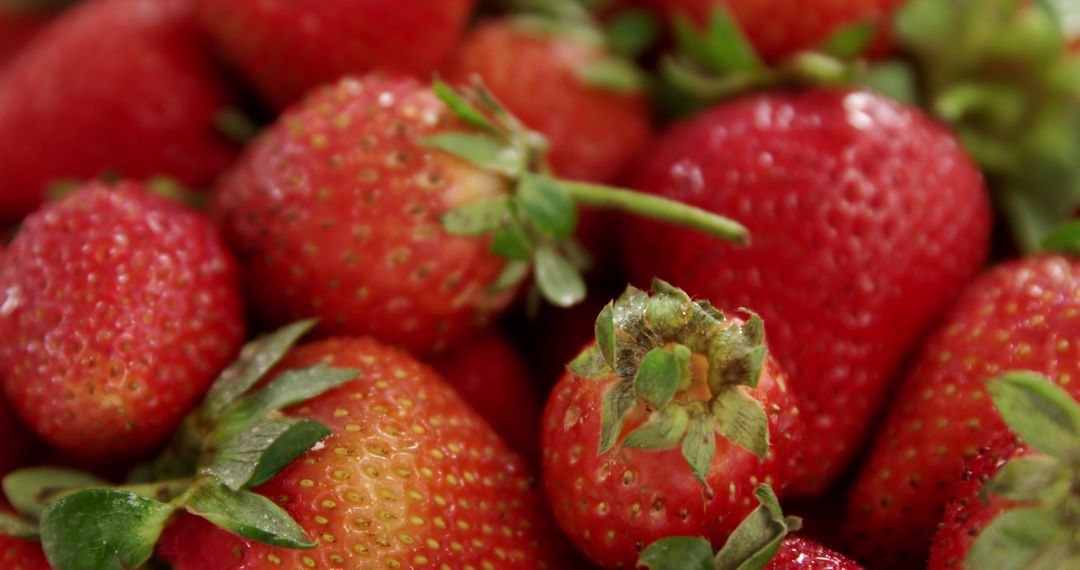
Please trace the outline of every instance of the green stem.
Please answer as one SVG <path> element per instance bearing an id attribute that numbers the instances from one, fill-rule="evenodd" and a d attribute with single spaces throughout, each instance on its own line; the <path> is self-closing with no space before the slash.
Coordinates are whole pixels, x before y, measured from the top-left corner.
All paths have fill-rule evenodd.
<path id="1" fill-rule="evenodd" d="M 612 187 L 587 183 L 559 180 L 560 184 L 577 203 L 599 208 L 618 210 L 695 229 L 741 245 L 749 244 L 750 239 L 749 232 L 745 226 L 733 220 L 684 203 L 644 193 L 630 191 Z"/>
<path id="2" fill-rule="evenodd" d="M 194 478 L 188 477 L 150 483 L 119 486 L 115 488 L 148 498 L 164 502 L 169 502 L 173 499 L 183 494 L 194 483 Z"/>

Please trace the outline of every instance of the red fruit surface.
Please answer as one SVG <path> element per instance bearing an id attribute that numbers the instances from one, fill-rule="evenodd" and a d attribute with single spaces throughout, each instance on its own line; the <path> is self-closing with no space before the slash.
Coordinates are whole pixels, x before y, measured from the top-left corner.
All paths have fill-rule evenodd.
<path id="1" fill-rule="evenodd" d="M 1042 256 L 1000 265 L 982 276 L 965 291 L 920 352 L 914 369 L 901 387 L 891 411 L 849 495 L 849 532 L 855 552 L 880 568 L 906 568 L 925 559 L 925 555 L 956 478 L 979 449 L 1009 432 L 985 390 L 984 381 L 1009 370 L 1028 370 L 1043 373 L 1077 398 L 1080 393 L 1080 342 L 1080 261 L 1061 256 Z"/>
<path id="2" fill-rule="evenodd" d="M 0 81 L 0 189 L 0 221 L 14 221 L 40 204 L 48 184 L 63 179 L 89 179 L 109 172 L 133 179 L 167 174 L 193 187 L 209 183 L 232 159 L 237 149 L 215 130 L 215 116 L 233 103 L 202 44 L 189 0 L 92 0 L 65 13 L 11 64 Z"/>
<path id="3" fill-rule="evenodd" d="M 783 540 L 779 550 L 771 562 L 766 566 L 764 570 L 863 570 L 862 566 L 842 554 L 827 548 L 816 542 L 799 536 L 789 536 Z"/>
<path id="4" fill-rule="evenodd" d="M 286 412 L 292 416 L 318 419 L 335 432 L 256 491 L 274 500 L 294 517 L 321 544 L 313 550 L 299 551 L 249 542 L 192 517 L 182 519 L 165 533 L 158 552 L 178 570 L 204 570 L 303 568 L 465 568 L 560 568 L 551 547 L 555 529 L 545 522 L 536 490 L 521 461 L 436 373 L 407 354 L 369 339 L 329 339 L 293 350 L 279 366 L 279 371 L 321 364 L 358 369 L 358 379 Z"/>
<path id="5" fill-rule="evenodd" d="M 23 466 L 35 452 L 38 445 L 36 441 L 23 424 L 4 397 L 0 394 L 0 442 L 2 442 L 2 451 L 0 451 L 0 478 L 11 471 Z"/>
<path id="6" fill-rule="evenodd" d="M 231 172 L 218 185 L 212 211 L 241 262 L 249 301 L 261 319 L 275 325 L 313 316 L 321 317 L 321 330 L 333 334 L 369 334 L 388 342 L 402 344 L 423 355 L 441 351 L 483 325 L 508 304 L 514 292 L 494 294 L 488 290 L 506 263 L 489 251 L 489 239 L 448 235 L 442 226 L 439 215 L 464 203 L 509 191 L 501 178 L 442 152 L 429 150 L 420 140 L 437 132 L 464 129 L 426 85 L 408 78 L 372 75 L 362 79 L 347 79 L 317 93 L 265 131 Z"/>
<path id="7" fill-rule="evenodd" d="M 39 436 L 70 455 L 86 460 L 103 461 L 149 452 L 169 436 L 181 418 L 197 403 L 214 377 L 237 354 L 245 332 L 235 266 L 210 222 L 173 202 L 146 192 L 135 182 L 111 187 L 93 183 L 54 203 L 50 203 L 26 219 L 6 253 L 0 273 L 0 378 L 13 406 Z"/>
<path id="8" fill-rule="evenodd" d="M 278 108 L 283 108 L 299 99 L 306 91 L 348 75 L 362 74 L 377 69 L 395 69 L 425 78 L 446 58 L 457 42 L 476 0 L 197 0 L 201 22 L 216 41 L 220 50 L 252 81 L 266 100 Z"/>
<path id="9" fill-rule="evenodd" d="M 16 13 L 0 4 L 0 72 L 2 72 L 7 63 L 49 22 L 49 16 L 38 13 L 28 14 Z"/>
<path id="10" fill-rule="evenodd" d="M 509 446 L 531 462 L 539 459 L 541 400 L 529 370 L 516 348 L 498 333 L 488 332 L 468 341 L 449 353 L 433 361 L 431 365 L 479 415 L 483 417 Z"/>
<path id="11" fill-rule="evenodd" d="M 943 519 L 935 536 L 931 551 L 928 570 L 967 570 L 964 561 L 976 539 L 987 525 L 1009 508 L 1010 503 L 990 494 L 985 503 L 979 495 L 984 483 L 993 477 L 1011 459 L 1031 455 L 1031 450 L 1018 444 L 1014 437 L 1007 436 L 980 450 L 979 454 L 967 467 L 954 487 Z"/>
<path id="12" fill-rule="evenodd" d="M 594 562 L 605 567 L 633 567 L 644 547 L 661 538 L 674 535 L 705 536 L 717 548 L 756 505 L 753 493 L 758 483 L 768 482 L 781 494 L 794 471 L 803 434 L 802 424 L 782 372 L 771 357 L 767 357 L 757 388 L 748 392 L 766 407 L 771 438 L 769 455 L 763 463 L 749 452 L 718 436 L 714 461 L 705 479 L 714 493 L 710 494 L 694 476 L 678 448 L 660 452 L 626 448 L 618 444 L 603 456 L 599 452 L 602 396 L 616 378 L 588 379 L 567 372 L 554 389 L 544 413 L 542 437 L 544 483 L 553 512 L 566 534 Z M 650 415 L 640 404 L 628 414 L 620 439 L 643 423 Z"/>
<path id="13" fill-rule="evenodd" d="M 848 26 L 872 20 L 879 30 L 870 54 L 881 57 L 892 51 L 891 30 L 893 12 L 903 4 L 906 0 L 816 0 L 810 4 L 796 0 L 645 0 L 670 17 L 680 13 L 687 15 L 698 24 L 704 24 L 713 10 L 724 8 L 729 10 L 759 54 L 767 60 L 774 62 L 803 50 L 819 47 L 836 32 Z"/>
<path id="14" fill-rule="evenodd" d="M 918 111 L 869 92 L 814 90 L 754 95 L 720 105 L 674 127 L 648 151 L 633 180 L 634 187 L 732 217 L 749 227 L 753 244 L 740 248 L 692 231 L 636 220 L 625 231 L 624 253 L 636 283 L 645 283 L 656 275 L 722 308 L 748 307 L 759 313 L 769 328 L 770 347 L 789 377 L 808 425 L 807 449 L 793 493 L 810 495 L 824 492 L 851 460 L 879 410 L 885 392 L 903 357 L 959 290 L 978 272 L 988 249 L 991 214 L 981 174 L 952 135 Z"/>

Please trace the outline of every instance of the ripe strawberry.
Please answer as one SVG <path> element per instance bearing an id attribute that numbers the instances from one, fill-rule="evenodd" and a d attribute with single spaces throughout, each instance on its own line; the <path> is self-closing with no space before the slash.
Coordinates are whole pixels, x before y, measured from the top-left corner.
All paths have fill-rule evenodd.
<path id="1" fill-rule="evenodd" d="M 49 16 L 36 11 L 29 14 L 15 11 L 8 7 L 0 4 L 0 72 L 5 67 L 9 60 L 23 48 L 49 21 Z"/>
<path id="2" fill-rule="evenodd" d="M 1063 256 L 1047 255 L 1004 264 L 989 271 L 967 289 L 920 351 L 914 368 L 901 387 L 891 411 L 849 495 L 849 531 L 855 551 L 884 568 L 905 568 L 923 560 L 954 480 L 963 469 L 964 462 L 1008 429 L 989 401 L 983 379 L 1008 370 L 1023 369 L 1046 373 L 1075 396 L 1080 394 L 1080 384 L 1072 381 L 1080 376 L 1077 337 L 1080 327 L 1080 262 Z"/>
<path id="3" fill-rule="evenodd" d="M 776 555 L 764 569 L 769 570 L 863 570 L 863 566 L 842 554 L 827 548 L 812 540 L 797 536 L 793 536 L 785 539 Z"/>
<path id="4" fill-rule="evenodd" d="M 498 333 L 488 332 L 468 341 L 453 351 L 431 362 L 432 366 L 478 414 L 485 418 L 498 434 L 516 451 L 531 462 L 539 458 L 539 433 L 541 402 L 529 370 L 518 351 Z"/>
<path id="5" fill-rule="evenodd" d="M 93 182 L 58 202 L 47 205 L 26 219 L 7 252 L 0 273 L 0 376 L 10 402 L 40 437 L 74 457 L 97 461 L 146 453 L 162 442 L 203 393 L 217 372 L 234 357 L 243 338 L 243 321 L 234 265 L 214 229 L 206 220 L 171 201 L 146 193 L 138 183 L 124 183 L 112 188 Z"/>
<path id="6" fill-rule="evenodd" d="M 201 21 L 224 53 L 256 86 L 267 101 L 280 109 L 298 100 L 303 93 L 324 83 L 331 83 L 346 75 L 361 74 L 380 68 L 394 69 L 425 77 L 444 60 L 456 43 L 474 4 L 474 0 L 323 0 L 298 3 L 280 0 L 197 0 Z"/>
<path id="7" fill-rule="evenodd" d="M 147 177 L 164 173 L 193 186 L 209 183 L 233 158 L 236 148 L 214 129 L 215 116 L 232 102 L 204 50 L 189 0 L 94 0 L 66 12 L 8 67 L 0 84 L 0 188 L 0 221 L 14 221 L 38 205 L 49 183 L 62 179 L 86 179 L 113 172 L 126 177 Z"/>
<path id="8" fill-rule="evenodd" d="M 871 53 L 878 56 L 885 55 L 892 49 L 890 36 L 892 13 L 906 0 L 831 0 L 810 5 L 794 4 L 787 0 L 645 0 L 670 18 L 682 13 L 699 25 L 704 25 L 714 10 L 728 9 L 755 48 L 766 60 L 775 62 L 800 51 L 819 47 L 834 34 L 846 27 L 864 22 L 873 22 L 878 30 L 876 42 Z"/>
<path id="9" fill-rule="evenodd" d="M 751 499 L 757 484 L 763 481 L 784 489 L 794 468 L 803 435 L 801 421 L 778 365 L 765 353 L 762 322 L 754 315 L 747 320 L 717 311 L 706 303 L 694 303 L 682 291 L 657 281 L 653 297 L 632 288 L 602 312 L 596 326 L 597 343 L 584 350 L 555 388 L 543 416 L 543 476 L 550 503 L 560 525 L 583 553 L 604 567 L 633 567 L 644 547 L 660 538 L 674 534 L 701 535 L 719 546 L 752 508 Z"/>
<path id="10" fill-rule="evenodd" d="M 636 283 L 657 276 L 678 283 L 692 293 L 727 308 L 752 307 L 771 327 L 770 344 L 789 378 L 808 424 L 807 450 L 793 493 L 813 495 L 824 491 L 844 469 L 859 446 L 903 357 L 952 297 L 977 272 L 987 252 L 991 215 L 982 177 L 953 136 L 914 109 L 867 92 L 816 89 L 801 92 L 757 94 L 725 103 L 676 126 L 648 151 L 633 180 L 635 188 L 743 219 L 753 234 L 753 245 L 738 249 L 673 228 L 644 223 L 625 231 L 624 252 Z"/>
<path id="11" fill-rule="evenodd" d="M 320 544 L 312 550 L 292 550 L 255 543 L 230 534 L 194 517 L 182 518 L 165 533 L 158 552 L 178 570 L 331 567 L 415 567 L 536 568 L 559 567 L 548 545 L 553 529 L 545 526 L 529 477 L 519 459 L 509 451 L 490 428 L 433 371 L 406 354 L 368 339 L 330 339 L 293 350 L 277 370 L 297 369 L 320 364 L 351 367 L 359 371 L 358 379 L 287 411 L 290 416 L 320 420 L 334 432 L 256 491 L 278 502 Z"/>

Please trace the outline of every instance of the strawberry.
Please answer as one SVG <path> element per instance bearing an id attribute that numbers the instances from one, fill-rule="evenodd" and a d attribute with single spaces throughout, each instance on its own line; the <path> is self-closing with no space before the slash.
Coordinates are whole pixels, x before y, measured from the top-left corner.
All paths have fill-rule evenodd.
<path id="1" fill-rule="evenodd" d="M 762 320 L 751 314 L 747 319 L 720 312 L 703 302 L 695 303 L 681 291 L 658 280 L 653 297 L 633 287 L 602 311 L 596 325 L 596 342 L 581 353 L 553 391 L 544 414 L 542 438 L 544 482 L 555 517 L 580 550 L 601 567 L 633 567 L 645 545 L 672 534 L 702 535 L 718 546 L 751 510 L 751 498 L 759 482 L 786 487 L 798 458 L 802 434 L 802 422 L 779 366 L 766 353 Z"/>
<path id="2" fill-rule="evenodd" d="M 0 84 L 0 188 L 0 221 L 15 221 L 39 204 L 49 183 L 62 179 L 86 179 L 113 172 L 130 178 L 166 174 L 194 186 L 208 183 L 231 161 L 237 149 L 214 128 L 215 117 L 233 102 L 202 45 L 189 0 L 92 0 L 65 13 L 8 67 Z"/>
<path id="3" fill-rule="evenodd" d="M 49 565 L 39 544 L 30 539 L 10 535 L 3 531 L 8 531 L 10 523 L 7 517 L 13 514 L 6 502 L 0 499 L 0 562 L 5 570 L 52 570 Z"/>
<path id="4" fill-rule="evenodd" d="M 999 265 L 981 277 L 965 291 L 921 349 L 910 375 L 905 379 L 870 454 L 848 495 L 848 529 L 855 551 L 883 568 L 905 568 L 922 561 L 949 495 L 951 484 L 963 469 L 965 460 L 1009 430 L 994 408 L 982 380 L 1007 370 L 1025 369 L 1046 373 L 1075 396 L 1080 395 L 1074 378 L 1080 377 L 1076 338 L 1080 331 L 1080 262 L 1060 255 L 1045 255 Z"/>
<path id="5" fill-rule="evenodd" d="M 39 436 L 74 457 L 101 462 L 148 452 L 164 440 L 240 347 L 244 329 L 235 266 L 210 222 L 168 200 L 146 193 L 138 183 L 123 183 L 111 188 L 94 182 L 28 216 L 6 253 L 0 273 L 0 376 L 10 402 Z"/>
<path id="6" fill-rule="evenodd" d="M 745 517 L 722 548 L 714 555 L 711 543 L 703 538 L 677 536 L 664 538 L 648 546 L 642 554 L 637 564 L 652 570 L 684 570 L 688 568 L 726 570 L 734 569 L 745 570 L 862 570 L 862 566 L 842 555 L 806 538 L 788 533 L 801 529 L 801 520 L 796 517 L 785 517 L 781 511 L 777 497 L 768 484 L 761 484 L 754 492 L 760 506 Z"/>
<path id="7" fill-rule="evenodd" d="M 756 94 L 724 103 L 675 126 L 650 149 L 634 175 L 633 187 L 745 220 L 754 242 L 741 249 L 651 223 L 638 224 L 625 231 L 624 253 L 636 283 L 656 276 L 679 283 L 691 293 L 726 308 L 751 307 L 772 323 L 771 346 L 790 380 L 808 424 L 805 458 L 793 493 L 818 495 L 833 483 L 857 450 L 905 353 L 982 264 L 988 248 L 991 214 L 981 175 L 953 136 L 914 109 L 865 91 L 811 89 L 806 91 Z"/>
<path id="8" fill-rule="evenodd" d="M 493 432 L 433 371 L 404 353 L 368 339 L 339 338 L 321 341 L 292 351 L 277 368 L 282 371 L 320 365 L 353 367 L 359 374 L 358 379 L 286 411 L 289 417 L 316 419 L 330 428 L 332 434 L 256 491 L 282 505 L 320 545 L 304 551 L 273 547 L 241 539 L 192 516 L 182 518 L 165 533 L 158 553 L 178 570 L 331 567 L 450 567 L 533 568 L 556 567 L 553 552 L 544 549 L 553 531 L 545 526 L 526 469 Z"/>
<path id="9" fill-rule="evenodd" d="M 14 11 L 4 5 L 0 5 L 0 72 L 6 65 L 49 21 L 48 15 L 35 11 L 28 14 L 20 11 Z"/>
<path id="10" fill-rule="evenodd" d="M 31 457 L 37 446 L 36 442 L 32 436 L 16 415 L 5 398 L 0 397 L 0 441 L 4 441 L 4 448 L 0 455 L 0 477 L 22 465 Z"/>
<path id="11" fill-rule="evenodd" d="M 870 22 L 876 27 L 877 38 L 872 54 L 879 56 L 887 54 L 891 49 L 890 34 L 892 13 L 906 0 L 832 0 L 807 6 L 792 3 L 788 0 L 645 0 L 668 17 L 686 16 L 699 25 L 705 25 L 715 10 L 729 11 L 754 47 L 766 60 L 776 62 L 801 51 L 817 48 L 838 32 L 849 26 Z"/>
<path id="12" fill-rule="evenodd" d="M 533 264 L 538 291 L 555 304 L 570 305 L 584 297 L 585 287 L 572 262 L 577 250 L 565 242 L 575 231 L 575 200 L 662 214 L 681 204 L 643 202 L 639 194 L 583 183 L 557 181 L 531 170 L 543 170 L 542 138 L 525 130 L 488 95 L 478 92 L 467 98 L 439 82 L 432 87 L 404 76 L 376 73 L 360 79 L 349 78 L 319 91 L 268 129 L 216 188 L 212 211 L 241 260 L 249 298 L 261 319 L 274 324 L 317 315 L 323 334 L 369 334 L 387 342 L 400 344 L 425 357 L 445 350 L 503 311 Z M 705 226 L 736 237 L 743 235 L 741 226 L 713 218 Z"/>
<path id="13" fill-rule="evenodd" d="M 431 362 L 432 366 L 478 414 L 485 418 L 498 434 L 515 450 L 530 461 L 539 458 L 539 433 L 541 402 L 529 370 L 519 352 L 499 333 L 489 332 L 470 340 L 453 351 Z"/>
<path id="14" fill-rule="evenodd" d="M 201 23 L 211 33 L 221 51 L 252 81 L 266 100 L 278 108 L 283 108 L 296 101 L 308 90 L 350 74 L 363 74 L 378 68 L 389 68 L 425 77 L 446 58 L 456 43 L 475 2 L 471 0 L 321 0 L 299 3 L 281 0 L 197 0 Z"/>

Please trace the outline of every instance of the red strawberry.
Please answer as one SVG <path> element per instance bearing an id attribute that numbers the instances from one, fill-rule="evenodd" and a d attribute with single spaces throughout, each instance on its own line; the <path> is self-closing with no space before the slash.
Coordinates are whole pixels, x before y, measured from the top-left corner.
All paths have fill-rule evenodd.
<path id="1" fill-rule="evenodd" d="M 0 564 L 6 570 L 50 570 L 51 568 L 46 559 L 39 543 L 32 540 L 10 536 L 0 532 Z M 11 514 L 10 506 L 0 497 L 0 516 Z"/>
<path id="2" fill-rule="evenodd" d="M 13 221 L 39 204 L 48 183 L 67 178 L 85 179 L 109 173 L 141 178 L 164 173 L 194 186 L 209 183 L 234 157 L 235 147 L 215 131 L 214 117 L 232 102 L 201 42 L 189 0 L 94 0 L 67 12 L 9 66 L 0 82 L 0 188 L 0 220 Z"/>
<path id="3" fill-rule="evenodd" d="M 4 68 L 8 61 L 24 47 L 49 21 L 49 16 L 36 11 L 28 14 L 13 10 L 0 4 L 0 72 Z"/>
<path id="4" fill-rule="evenodd" d="M 478 414 L 485 418 L 499 435 L 515 450 L 531 461 L 539 458 L 539 433 L 541 402 L 529 370 L 518 351 L 498 333 L 489 332 L 468 341 L 450 353 L 430 363 L 438 372 Z"/>
<path id="5" fill-rule="evenodd" d="M 812 540 L 797 536 L 792 536 L 785 539 L 776 555 L 764 569 L 769 570 L 863 570 L 862 566 L 853 560 Z"/>
<path id="6" fill-rule="evenodd" d="M 1077 356 L 1080 315 L 1080 262 L 1066 257 L 1049 255 L 1012 262 L 994 268 L 967 289 L 921 350 L 914 368 L 902 386 L 891 411 L 849 496 L 849 532 L 858 553 L 883 567 L 905 568 L 922 561 L 949 495 L 951 484 L 978 450 L 1008 431 L 983 386 L 984 379 L 1008 370 L 1023 369 L 1046 373 L 1075 396 L 1080 395 L 1080 360 Z"/>
<path id="7" fill-rule="evenodd" d="M 324 83 L 332 83 L 344 75 L 362 74 L 378 68 L 389 68 L 425 77 L 444 60 L 456 43 L 474 4 L 474 0 L 310 0 L 298 3 L 284 0 L 197 0 L 201 21 L 211 33 L 226 57 L 254 82 L 266 100 L 280 108 L 293 103 L 305 92 Z"/>
<path id="8" fill-rule="evenodd" d="M 520 460 L 508 450 L 491 429 L 433 371 L 406 354 L 368 339 L 329 339 L 294 350 L 280 363 L 279 370 L 297 369 L 322 364 L 359 370 L 358 379 L 287 411 L 289 415 L 320 420 L 334 433 L 256 491 L 276 501 L 295 518 L 320 545 L 312 550 L 290 550 L 247 541 L 193 517 L 185 517 L 166 531 L 158 552 L 178 570 L 331 567 L 398 567 L 557 568 L 555 555 L 549 547 L 554 530 L 545 524 L 536 493 Z"/>
<path id="9" fill-rule="evenodd" d="M 770 61 L 777 61 L 800 51 L 819 47 L 834 34 L 846 27 L 864 22 L 874 22 L 879 32 L 872 54 L 884 55 L 891 51 L 890 31 L 892 14 L 906 0 L 826 0 L 807 5 L 794 3 L 789 0 L 645 0 L 667 15 L 685 14 L 700 25 L 705 24 L 714 10 L 725 9 L 730 11 L 758 53 Z"/>
<path id="10" fill-rule="evenodd" d="M 170 434 L 184 414 L 199 400 L 216 373 L 232 359 L 241 345 L 244 327 L 234 265 L 213 227 L 203 218 L 170 201 L 145 192 L 137 183 L 123 183 L 113 188 L 93 183 L 28 217 L 6 253 L 0 275 L 0 376 L 14 408 L 43 439 L 75 457 L 99 461 L 149 452 Z"/>
<path id="11" fill-rule="evenodd" d="M 549 500 L 557 519 L 575 544 L 596 563 L 606 567 L 632 567 L 645 546 L 664 536 L 680 534 L 705 536 L 717 546 L 752 509 L 751 499 L 758 483 L 768 482 L 782 489 L 788 482 L 798 457 L 802 435 L 802 423 L 779 367 L 764 351 L 762 322 L 754 316 L 748 320 L 721 314 L 706 303 L 694 303 L 683 292 L 657 281 L 654 297 L 632 288 L 602 312 L 597 322 L 597 342 L 581 354 L 554 390 L 543 417 L 543 473 Z"/>
<path id="12" fill-rule="evenodd" d="M 3 441 L 3 450 L 0 454 L 0 477 L 21 466 L 30 458 L 37 446 L 36 442 L 14 412 L 4 397 L 0 396 L 0 441 Z"/>
<path id="13" fill-rule="evenodd" d="M 794 493 L 816 494 L 825 490 L 845 468 L 860 444 L 904 355 L 959 289 L 977 272 L 987 252 L 991 215 L 982 177 L 953 136 L 914 109 L 864 91 L 812 90 L 802 92 L 758 94 L 725 103 L 676 126 L 648 151 L 634 178 L 635 188 L 743 219 L 752 232 L 753 245 L 739 249 L 670 227 L 640 223 L 626 232 L 624 253 L 637 283 L 658 276 L 680 284 L 690 292 L 726 308 L 751 307 L 771 324 L 770 344 L 790 379 L 808 425 L 807 451 Z"/>

